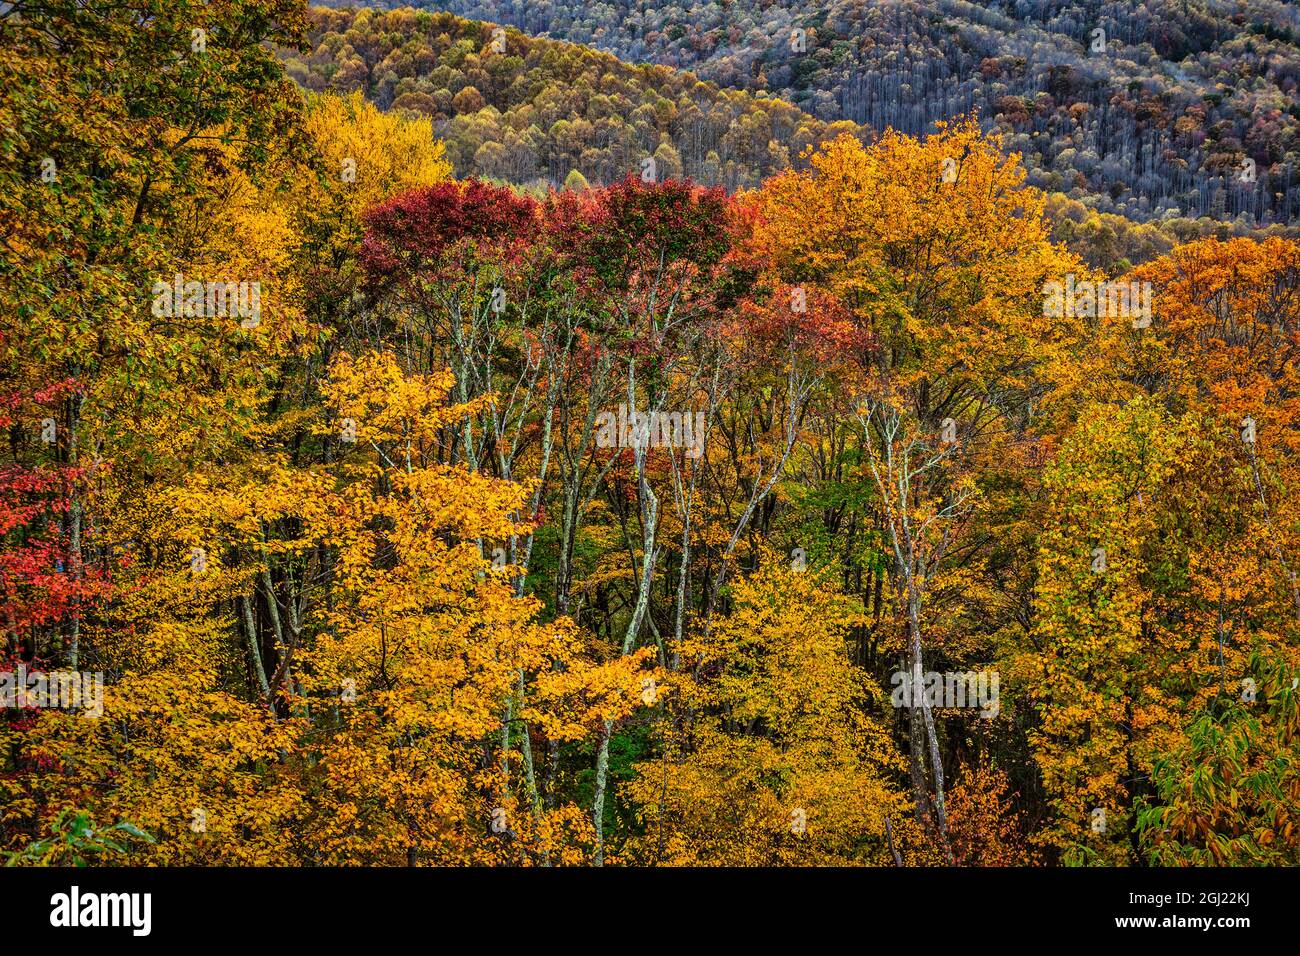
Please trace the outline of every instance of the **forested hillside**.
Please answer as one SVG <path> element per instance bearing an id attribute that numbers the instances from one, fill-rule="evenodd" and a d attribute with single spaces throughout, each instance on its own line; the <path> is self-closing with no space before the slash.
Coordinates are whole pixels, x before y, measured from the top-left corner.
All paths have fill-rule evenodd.
<path id="1" fill-rule="evenodd" d="M 1100 196 L 1099 209 L 1141 220 L 1172 215 L 1288 222 L 1300 212 L 1300 54 L 1300 9 L 1277 0 L 1150 0 L 1021 0 L 975 4 L 959 0 L 768 0 L 760 2 L 612 0 L 433 0 L 423 5 L 595 47 L 632 62 L 652 62 L 688 69 L 723 86 L 780 96 L 826 122 L 848 119 L 878 131 L 888 127 L 919 136 L 935 122 L 974 110 L 1007 133 L 1007 146 L 1024 154 L 1031 184 L 1077 197 Z M 1255 164 L 1251 183 L 1239 178 L 1246 158 Z"/>
<path id="2" fill-rule="evenodd" d="M 788 167 L 803 167 L 805 150 L 847 131 L 867 143 L 877 135 L 871 128 L 841 120 L 830 124 L 791 106 L 787 101 L 698 81 L 693 74 L 661 67 L 633 66 L 583 47 L 542 39 L 451 16 L 402 9 L 386 12 L 314 8 L 309 19 L 308 54 L 283 48 L 280 55 L 290 76 L 311 91 L 360 92 L 385 109 L 429 118 L 458 176 L 473 175 L 541 190 L 566 183 L 608 185 L 652 158 L 660 172 L 730 189 L 756 187 L 763 178 Z M 1210 236 L 1296 234 L 1295 225 L 1278 221 L 1262 228 L 1251 221 L 1167 214 L 1146 224 L 1105 210 L 1113 203 L 1076 184 L 1065 193 L 1052 193 L 1048 209 L 1054 236 L 1092 264 L 1115 276 L 1189 239 Z M 1006 141 L 1026 145 L 1010 133 Z"/>
<path id="3" fill-rule="evenodd" d="M 1300 245 L 1282 236 L 1201 237 L 1115 219 L 1038 187 L 1008 138 L 971 120 L 942 121 L 922 135 L 834 126 L 750 94 L 440 14 L 311 12 L 299 0 L 52 0 L 0 8 L 0 621 L 0 852 L 8 864 L 292 866 L 1275 866 L 1300 864 Z"/>
<path id="4" fill-rule="evenodd" d="M 541 40 L 448 15 L 432 15 L 407 8 L 390 12 L 313 10 L 307 57 L 286 49 L 282 54 L 288 74 L 311 91 L 362 92 L 379 106 L 431 117 L 458 175 L 472 174 L 519 184 L 561 185 L 574 170 L 586 181 L 608 185 L 652 156 L 661 172 L 731 189 L 756 186 L 763 178 L 789 166 L 806 148 L 857 126 L 819 121 L 782 100 L 723 89 L 671 68 L 627 65 L 612 56 L 570 44 Z"/>

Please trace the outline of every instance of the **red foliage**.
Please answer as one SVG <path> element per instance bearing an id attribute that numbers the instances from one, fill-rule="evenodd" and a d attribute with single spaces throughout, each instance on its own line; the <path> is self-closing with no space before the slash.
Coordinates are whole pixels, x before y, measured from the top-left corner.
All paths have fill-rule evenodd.
<path id="1" fill-rule="evenodd" d="M 720 263 L 733 246 L 734 219 L 729 198 L 721 187 L 703 188 L 686 181 L 669 180 L 658 183 L 645 183 L 633 174 L 604 189 L 589 190 L 580 195 L 571 192 L 553 193 L 545 207 L 546 225 L 557 249 L 566 252 L 566 265 L 611 291 L 627 289 L 636 284 L 637 278 L 667 264 L 706 270 Z"/>
<path id="2" fill-rule="evenodd" d="M 437 264 L 465 241 L 489 245 L 503 252 L 535 235 L 538 225 L 537 202 L 510 189 L 471 179 L 463 181 L 449 181 L 401 194 L 367 211 L 364 218 L 367 231 L 362 246 L 361 260 L 372 274 L 391 274 L 401 265 L 418 268 L 426 264 Z"/>
<path id="3" fill-rule="evenodd" d="M 799 353 L 822 365 L 852 364 L 865 369 L 878 344 L 870 330 L 855 322 L 852 314 L 838 298 L 813 286 L 794 286 L 778 285 L 765 302 L 750 300 L 742 302 L 738 318 L 730 327 L 729 333 L 745 341 L 741 352 L 752 365 L 759 366 L 784 360 L 781 356 L 791 345 Z M 801 302 L 802 310 L 796 308 L 796 301 Z"/>
<path id="4" fill-rule="evenodd" d="M 107 592 L 107 579 L 99 569 L 85 569 L 77 575 L 65 527 L 72 488 L 84 475 L 81 469 L 63 467 L 33 470 L 17 466 L 0 467 L 0 621 L 11 640 L 23 641 L 63 622 L 72 610 Z"/>
<path id="5" fill-rule="evenodd" d="M 71 394 L 77 393 L 80 389 L 80 385 L 75 378 L 68 378 L 40 388 L 33 392 L 15 392 L 0 396 L 0 428 L 6 428 L 14 424 L 21 416 L 19 410 L 26 406 L 34 405 L 43 406 L 52 404 Z"/>

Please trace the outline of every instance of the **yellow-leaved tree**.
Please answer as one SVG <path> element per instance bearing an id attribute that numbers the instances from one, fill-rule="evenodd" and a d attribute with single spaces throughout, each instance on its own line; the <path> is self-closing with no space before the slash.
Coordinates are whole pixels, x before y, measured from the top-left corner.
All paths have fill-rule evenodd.
<path id="1" fill-rule="evenodd" d="M 532 744 L 583 739 L 605 720 L 618 720 L 635 709 L 647 650 L 599 664 L 585 635 L 567 619 L 539 624 L 540 601 L 515 596 L 512 567 L 492 558 L 493 546 L 517 533 L 529 487 L 437 461 L 439 449 L 474 407 L 447 402 L 454 383 L 449 372 L 406 376 L 389 354 L 340 357 L 324 390 L 343 452 L 333 471 L 339 508 L 331 592 L 314 623 L 318 632 L 303 661 L 302 693 L 329 715 L 318 720 L 319 743 L 313 744 L 313 807 L 307 839 L 316 860 L 328 863 L 581 863 L 594 842 L 590 822 L 575 804 L 542 805 Z"/>
<path id="2" fill-rule="evenodd" d="M 928 857 L 910 817 L 908 797 L 889 781 L 901 778 L 905 766 L 887 731 L 888 696 L 849 662 L 845 635 L 862 614 L 861 607 L 818 576 L 767 556 L 759 572 L 733 582 L 733 609 L 704 635 L 683 641 L 681 669 L 668 679 L 660 728 L 663 759 L 639 764 L 628 794 L 640 809 L 641 832 L 627 852 L 641 862 L 674 865 L 889 865 L 891 837 L 914 862 Z"/>
<path id="3" fill-rule="evenodd" d="M 969 121 L 939 125 L 936 132 L 920 140 L 888 131 L 869 148 L 845 135 L 809 155 L 809 168 L 777 175 L 756 194 L 755 240 L 785 283 L 807 293 L 808 303 L 825 294 L 839 302 L 871 344 L 856 375 L 842 375 L 836 384 L 840 421 L 824 445 L 853 441 L 880 540 L 880 566 L 887 568 L 895 598 L 884 644 L 917 682 L 938 664 L 990 666 L 997 652 L 997 636 L 988 628 L 1000 573 L 990 541 L 1030 537 L 1034 530 L 1023 503 L 1045 450 L 1042 436 L 1081 380 L 1079 361 L 1086 339 L 1084 326 L 1074 315 L 1048 314 L 1044 290 L 1070 273 L 1088 274 L 1080 261 L 1050 242 L 1042 192 L 1027 186 L 1018 155 L 1004 153 L 999 138 Z M 916 817 L 930 820 L 942 845 L 946 840 L 944 732 L 928 700 L 907 710 L 909 767 Z M 1000 526 L 980 544 L 977 527 Z"/>
<path id="4" fill-rule="evenodd" d="M 128 820 L 156 838 L 138 859 L 162 863 L 575 863 L 587 861 L 595 838 L 586 812 L 572 802 L 540 800 L 531 746 L 593 738 L 597 728 L 639 707 L 647 650 L 601 662 L 586 636 L 567 619 L 539 624 L 539 601 L 515 596 L 510 567 L 492 560 L 490 546 L 519 531 L 516 520 L 530 489 L 437 460 L 445 438 L 471 410 L 448 402 L 451 375 L 406 376 L 389 354 L 340 357 L 323 387 L 331 417 L 317 426 L 336 453 L 328 464 L 297 468 L 288 455 L 267 459 L 260 470 L 203 470 L 168 495 L 150 546 L 160 554 L 115 612 L 116 635 L 105 635 L 101 661 L 118 676 L 105 691 L 102 720 L 54 709 L 6 730 L 5 740 L 24 760 L 58 766 L 60 774 L 31 775 L 8 809 L 11 821 L 42 814 L 48 802 L 88 809 L 95 819 Z M 221 688 L 245 666 L 254 672 L 246 699 Z M 270 526 L 294 532 L 268 537 Z"/>

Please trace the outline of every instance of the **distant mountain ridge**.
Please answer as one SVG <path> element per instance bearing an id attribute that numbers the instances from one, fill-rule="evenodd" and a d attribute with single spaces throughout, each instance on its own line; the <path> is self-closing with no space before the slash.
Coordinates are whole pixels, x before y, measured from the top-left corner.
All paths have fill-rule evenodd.
<path id="1" fill-rule="evenodd" d="M 1300 213 L 1300 9 L 1274 0 L 1149 0 L 1139 3 L 1020 0 L 979 5 L 958 0 L 794 0 L 645 2 L 641 0 L 429 0 L 425 6 L 606 50 L 630 62 L 646 61 L 686 69 L 726 87 L 782 97 L 827 124 L 844 119 L 878 130 L 888 126 L 913 134 L 927 132 L 935 121 L 977 109 L 985 123 L 1006 129 L 1009 147 L 1023 152 L 1032 183 L 1137 220 L 1205 216 L 1252 225 L 1296 221 Z"/>

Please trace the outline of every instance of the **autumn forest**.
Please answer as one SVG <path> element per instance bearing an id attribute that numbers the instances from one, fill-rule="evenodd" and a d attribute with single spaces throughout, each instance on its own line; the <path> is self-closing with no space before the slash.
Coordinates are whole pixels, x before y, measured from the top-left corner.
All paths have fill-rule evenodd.
<path id="1" fill-rule="evenodd" d="M 433 9 L 310 8 L 300 0 L 18 0 L 0 4 L 0 420 L 0 858 L 14 866 L 1003 867 L 1300 865 L 1300 171 L 1300 29 L 1276 3 L 1148 2 L 1128 19 L 1115 3 L 574 4 L 459 1 Z"/>

